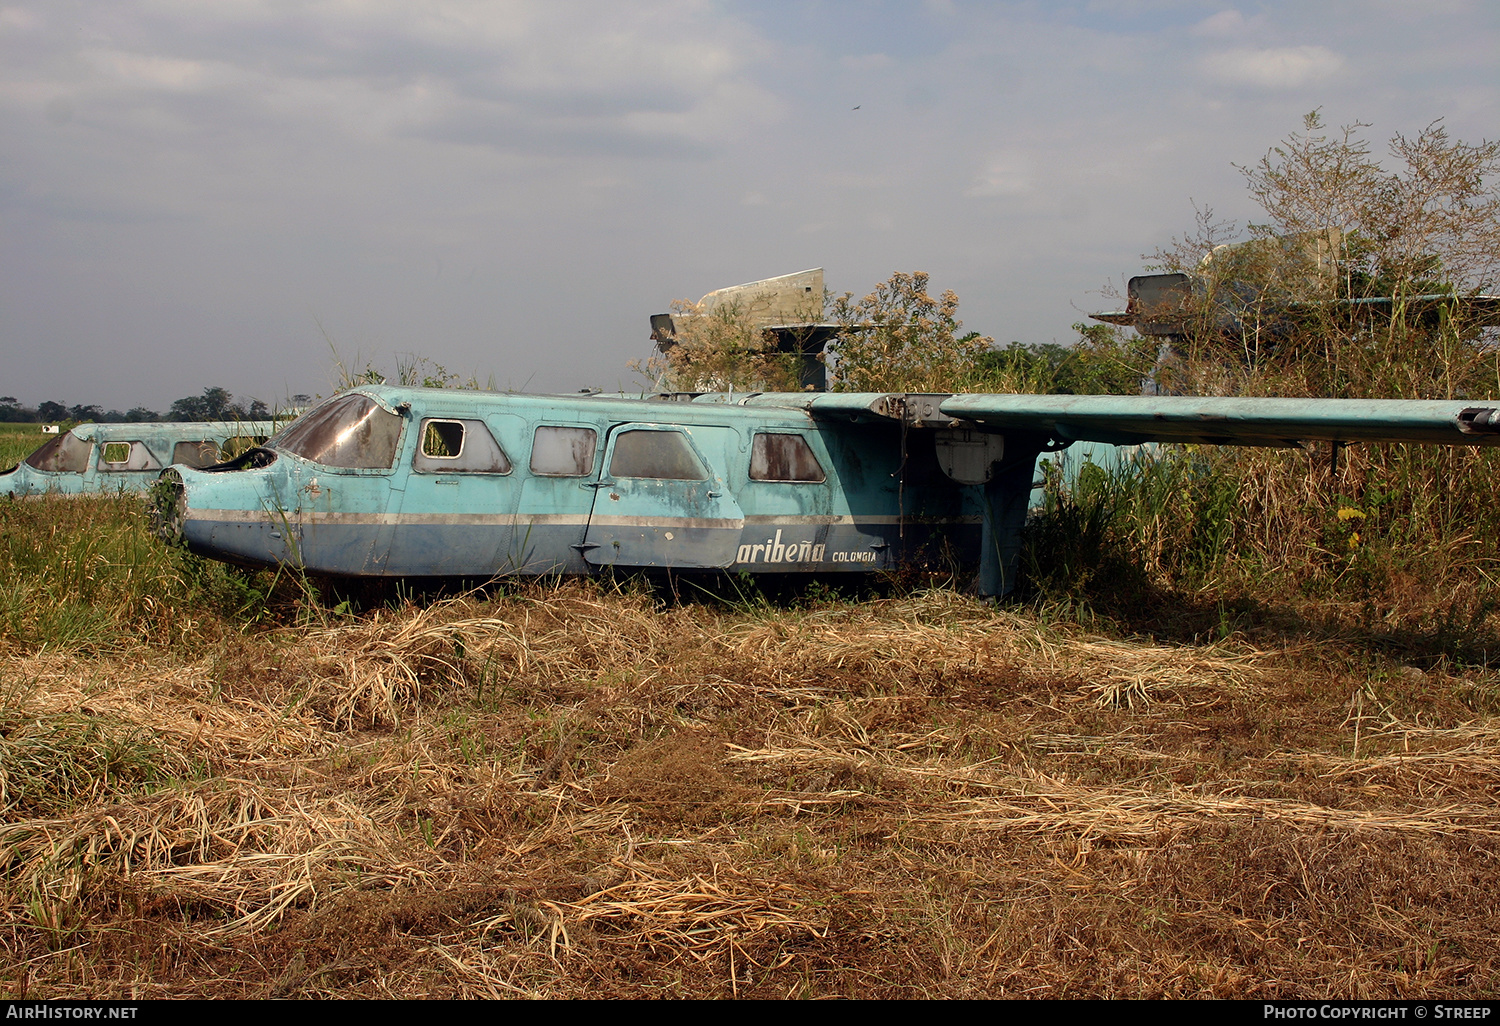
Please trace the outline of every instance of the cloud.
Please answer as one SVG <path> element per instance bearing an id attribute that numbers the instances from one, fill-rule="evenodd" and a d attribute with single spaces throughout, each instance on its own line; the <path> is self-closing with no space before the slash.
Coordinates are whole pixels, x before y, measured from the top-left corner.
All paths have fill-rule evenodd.
<path id="1" fill-rule="evenodd" d="M 1191 31 L 1193 35 L 1209 37 L 1231 37 L 1243 34 L 1246 29 L 1245 19 L 1237 9 L 1226 9 L 1203 20 L 1193 27 Z"/>
<path id="2" fill-rule="evenodd" d="M 207 5 L 164 0 L 96 7 L 78 28 L 23 10 L 9 14 L 5 23 L 33 27 L 27 79 L 0 71 L 0 106 L 35 105 L 21 87 L 45 81 L 51 94 L 93 95 L 119 115 L 138 121 L 159 112 L 172 121 L 220 132 L 227 123 L 322 125 L 339 134 L 462 141 L 504 149 L 510 136 L 525 144 L 562 138 L 575 153 L 579 137 L 594 134 L 600 145 L 583 148 L 626 155 L 700 150 L 775 120 L 782 106 L 750 73 L 769 51 L 761 36 L 697 0 L 659 0 L 620 11 L 561 0 L 520 0 L 504 4 L 435 0 L 423 4 L 322 2 L 291 9 L 270 0 L 226 0 Z M 207 102 L 184 105 L 190 95 Z"/>
<path id="3" fill-rule="evenodd" d="M 114 50 L 83 51 L 80 56 L 97 71 L 100 77 L 112 81 L 117 88 L 163 89 L 189 91 L 201 89 L 207 81 L 206 66 L 203 61 L 164 58 Z"/>
<path id="4" fill-rule="evenodd" d="M 1034 187 L 1031 177 L 1018 161 L 1007 158 L 998 158 L 990 161 L 984 170 L 974 178 L 973 183 L 963 195 L 973 198 L 995 198 L 1019 196 L 1031 193 Z"/>
<path id="5" fill-rule="evenodd" d="M 842 67 L 851 71 L 879 71 L 887 69 L 894 63 L 891 57 L 883 53 L 870 53 L 861 55 L 850 55 L 841 57 L 839 62 Z"/>
<path id="6" fill-rule="evenodd" d="M 1272 89 L 1295 88 L 1327 80 L 1337 74 L 1344 66 L 1344 58 L 1323 46 L 1303 46 L 1263 49 L 1242 48 L 1225 51 L 1205 57 L 1200 63 L 1201 69 L 1209 76 L 1228 83 Z"/>

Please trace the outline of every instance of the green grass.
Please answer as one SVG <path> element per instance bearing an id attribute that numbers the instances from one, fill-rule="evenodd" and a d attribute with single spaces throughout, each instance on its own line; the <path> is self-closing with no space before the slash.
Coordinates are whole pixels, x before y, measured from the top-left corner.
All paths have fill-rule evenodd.
<path id="1" fill-rule="evenodd" d="M 1360 630 L 1378 629 L 1393 637 L 1431 636 L 1450 656 L 1487 661 L 1492 629 L 1480 629 L 1500 600 L 1493 587 L 1500 573 L 1500 522 L 1472 513 L 1500 504 L 1500 450 L 1391 445 L 1350 447 L 1341 456 L 1337 475 L 1330 474 L 1327 448 L 1298 451 L 1166 446 L 1109 474 L 1085 475 L 1070 492 L 1051 480 L 1044 507 L 1031 518 L 1022 566 L 1030 594 L 1125 616 L 1132 623 L 1155 622 L 1168 608 L 1217 607 L 1222 628 L 1294 614 L 1306 623 L 1335 619 Z"/>
<path id="2" fill-rule="evenodd" d="M 39 424 L 28 424 L 0 423 L 0 470 L 5 470 L 15 465 L 42 445 L 53 436 L 41 434 Z"/>
<path id="3" fill-rule="evenodd" d="M 145 727 L 108 717 L 74 713 L 19 717 L 15 709 L 0 711 L 5 735 L 0 747 L 0 813 L 15 819 L 61 815 L 80 805 L 110 799 L 189 775 L 193 769 L 180 754 Z"/>
<path id="4" fill-rule="evenodd" d="M 144 641 L 160 645 L 178 645 L 193 629 L 234 630 L 259 618 L 275 590 L 275 575 L 244 571 L 168 548 L 151 534 L 143 498 L 135 494 L 45 497 L 0 501 L 0 581 L 0 646 L 14 646 L 24 650 L 117 650 Z"/>

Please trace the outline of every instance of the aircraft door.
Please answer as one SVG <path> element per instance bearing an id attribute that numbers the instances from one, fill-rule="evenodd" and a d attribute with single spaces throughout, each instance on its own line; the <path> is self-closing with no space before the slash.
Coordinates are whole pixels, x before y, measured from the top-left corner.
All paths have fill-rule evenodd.
<path id="1" fill-rule="evenodd" d="M 695 568 L 725 568 L 735 562 L 744 521 L 741 509 L 727 486 L 727 458 L 738 451 L 738 436 L 732 429 L 721 427 L 685 427 L 651 424 L 626 424 L 611 430 L 584 542 L 585 560 L 595 566 Z"/>
<path id="2" fill-rule="evenodd" d="M 609 434 L 599 429 L 599 424 L 550 418 L 534 427 L 518 508 L 516 542 L 522 562 L 517 569 L 526 573 L 586 573 L 591 569 L 583 557 L 587 526 L 597 488 L 603 445 Z"/>
<path id="3" fill-rule="evenodd" d="M 514 514 L 519 491 L 508 450 L 518 432 L 519 418 L 494 415 L 484 419 L 469 411 L 457 416 L 427 416 L 416 421 L 417 441 L 406 468 L 397 467 L 390 507 L 392 532 L 384 572 L 389 575 L 486 577 L 513 568 Z"/>

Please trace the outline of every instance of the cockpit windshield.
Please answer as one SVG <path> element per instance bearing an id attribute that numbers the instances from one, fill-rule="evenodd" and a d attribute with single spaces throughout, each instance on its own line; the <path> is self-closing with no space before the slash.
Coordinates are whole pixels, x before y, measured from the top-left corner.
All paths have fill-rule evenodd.
<path id="1" fill-rule="evenodd" d="M 285 451 L 326 466 L 357 469 L 388 469 L 394 464 L 402 426 L 402 418 L 386 410 L 366 395 L 352 393 L 333 399 L 300 418 L 268 442 L 269 447 Z"/>
<path id="2" fill-rule="evenodd" d="M 66 432 L 49 441 L 26 458 L 25 462 L 35 469 L 50 472 L 82 473 L 86 471 L 92 443 L 78 438 L 71 432 Z"/>

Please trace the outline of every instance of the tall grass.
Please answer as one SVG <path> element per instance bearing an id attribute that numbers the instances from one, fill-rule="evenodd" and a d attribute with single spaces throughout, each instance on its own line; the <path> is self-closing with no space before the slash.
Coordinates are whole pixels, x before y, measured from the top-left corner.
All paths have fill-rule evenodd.
<path id="1" fill-rule="evenodd" d="M 1335 471 L 1327 446 L 1302 451 L 1175 446 L 1145 450 L 1112 471 L 1089 467 L 1071 490 L 1057 476 L 1048 481 L 1046 503 L 1031 517 L 1023 563 L 1033 589 L 1047 597 L 1111 610 L 1148 623 L 1162 615 L 1165 595 L 1202 604 L 1248 603 L 1300 611 L 1297 615 L 1397 633 L 1433 657 L 1442 654 L 1488 662 L 1500 561 L 1500 525 L 1481 513 L 1500 501 L 1500 452 L 1391 445 L 1343 448 Z"/>
<path id="2" fill-rule="evenodd" d="M 0 472 L 13 467 L 52 437 L 41 434 L 37 424 L 15 424 L 5 423 L 0 425 Z"/>
<path id="3" fill-rule="evenodd" d="M 246 572 L 164 547 L 152 534 L 141 496 L 117 494 L 67 497 L 55 496 L 0 501 L 0 587 L 0 648 L 26 651 L 119 649 L 137 644 L 174 645 L 204 628 L 233 630 L 238 622 L 254 621 L 270 599 L 273 575 Z"/>

